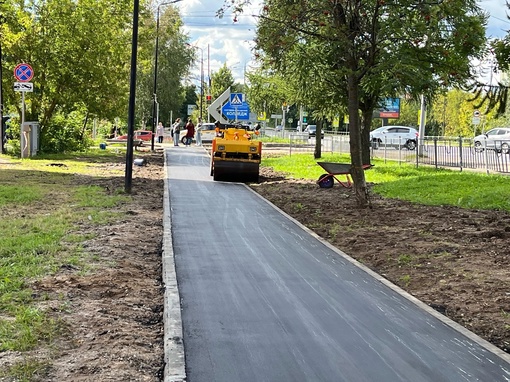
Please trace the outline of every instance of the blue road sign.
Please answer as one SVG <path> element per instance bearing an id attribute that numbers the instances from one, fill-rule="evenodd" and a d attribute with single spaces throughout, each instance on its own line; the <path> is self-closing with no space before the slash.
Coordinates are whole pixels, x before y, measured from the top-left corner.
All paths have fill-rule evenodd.
<path id="1" fill-rule="evenodd" d="M 229 102 L 222 107 L 222 113 L 227 119 L 232 120 L 249 120 L 250 109 L 247 103 L 245 101 L 240 105 L 233 105 Z"/>
<path id="2" fill-rule="evenodd" d="M 16 79 L 20 82 L 26 82 L 30 81 L 33 77 L 34 73 L 32 68 L 29 64 L 23 63 L 17 65 L 14 70 L 14 75 Z"/>
<path id="3" fill-rule="evenodd" d="M 230 105 L 235 106 L 242 106 L 244 103 L 244 97 L 243 93 L 231 93 L 230 96 Z"/>

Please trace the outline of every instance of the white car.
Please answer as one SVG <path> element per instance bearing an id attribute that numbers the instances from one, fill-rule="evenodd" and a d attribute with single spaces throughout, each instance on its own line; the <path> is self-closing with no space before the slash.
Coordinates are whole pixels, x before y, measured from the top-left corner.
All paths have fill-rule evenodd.
<path id="1" fill-rule="evenodd" d="M 370 132 L 370 141 L 372 142 L 372 146 L 376 149 L 382 145 L 387 146 L 392 146 L 403 147 L 409 150 L 413 150 L 416 148 L 418 136 L 418 131 L 412 127 L 400 126 L 383 126 Z"/>
<path id="2" fill-rule="evenodd" d="M 203 123 L 200 128 L 201 139 L 202 143 L 211 143 L 215 136 L 216 136 L 215 125 L 214 123 Z M 185 135 L 187 131 L 186 129 L 185 129 L 180 132 L 180 139 L 182 144 L 185 144 L 185 139 L 186 141 Z M 199 127 L 195 126 L 195 137 L 193 138 L 193 142 L 197 141 L 196 140 L 197 132 L 198 128 Z"/>
<path id="3" fill-rule="evenodd" d="M 485 149 L 495 150 L 502 153 L 507 154 L 510 152 L 510 128 L 499 127 L 490 130 L 484 134 L 479 135 L 474 138 L 474 143 L 475 151 L 480 152 Z"/>

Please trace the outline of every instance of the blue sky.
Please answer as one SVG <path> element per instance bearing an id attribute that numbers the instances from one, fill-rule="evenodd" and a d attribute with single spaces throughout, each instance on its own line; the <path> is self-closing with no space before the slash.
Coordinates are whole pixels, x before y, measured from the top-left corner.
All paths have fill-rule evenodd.
<path id="1" fill-rule="evenodd" d="M 223 0 L 185 0 L 175 5 L 179 8 L 184 24 L 184 31 L 189 34 L 192 45 L 198 47 L 197 54 L 199 60 L 203 49 L 204 59 L 204 76 L 207 81 L 208 73 L 216 72 L 225 63 L 231 70 L 237 82 L 243 82 L 245 66 L 248 71 L 251 64 L 253 41 L 255 34 L 256 19 L 250 15 L 259 13 L 261 1 L 255 0 L 253 6 L 246 10 L 245 14 L 238 16 L 236 23 L 232 14 L 226 14 L 223 19 L 216 18 L 216 11 L 223 5 Z M 200 77 L 199 63 L 193 72 L 194 77 Z"/>
<path id="2" fill-rule="evenodd" d="M 507 16 L 510 12 L 507 7 L 505 0 L 483 0 L 478 2 L 479 6 L 484 10 L 490 14 L 488 22 L 487 35 L 489 37 L 503 37 L 507 34 L 506 31 L 510 29 L 510 20 L 508 20 Z"/>
<path id="3" fill-rule="evenodd" d="M 237 18 L 237 22 L 234 22 L 234 16 L 227 13 L 223 19 L 216 18 L 216 11 L 223 5 L 223 0 L 184 0 L 174 5 L 179 9 L 184 23 L 184 31 L 190 35 L 191 44 L 199 48 L 197 52 L 199 60 L 203 50 L 204 60 L 204 76 L 207 81 L 208 74 L 216 71 L 225 63 L 231 70 L 236 80 L 242 83 L 244 71 L 254 64 L 251 51 L 256 28 L 256 18 L 251 16 L 258 14 L 263 0 L 254 0 L 253 5 Z M 510 29 L 510 20 L 506 17 L 510 12 L 506 6 L 505 0 L 483 0 L 478 2 L 481 8 L 490 14 L 487 31 L 487 37 L 504 37 Z M 200 77 L 200 67 L 198 63 L 193 72 L 192 76 L 196 78 Z"/>

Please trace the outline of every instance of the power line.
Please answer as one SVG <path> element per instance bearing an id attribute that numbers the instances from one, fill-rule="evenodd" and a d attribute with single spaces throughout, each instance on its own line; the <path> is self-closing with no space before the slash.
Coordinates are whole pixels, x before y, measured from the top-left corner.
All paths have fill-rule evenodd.
<path id="1" fill-rule="evenodd" d="M 510 24 L 510 20 L 506 19 L 504 19 L 494 16 L 490 15 L 489 17 L 493 18 L 500 21 L 504 22 L 508 24 Z"/>

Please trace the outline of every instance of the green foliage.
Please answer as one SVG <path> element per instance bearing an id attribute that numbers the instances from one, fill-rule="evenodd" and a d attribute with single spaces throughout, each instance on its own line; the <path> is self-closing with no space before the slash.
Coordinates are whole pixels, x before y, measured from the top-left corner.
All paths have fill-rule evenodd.
<path id="1" fill-rule="evenodd" d="M 42 129 L 42 151 L 78 150 L 85 146 L 84 136 L 90 133 L 91 123 L 83 131 L 77 123 L 65 124 L 63 118 L 75 119 L 70 114 L 77 111 L 95 118 L 112 121 L 119 116 L 126 116 L 129 91 L 132 26 L 132 2 L 128 0 L 86 0 L 77 2 L 72 0 L 50 0 L 30 3 L 9 1 L 0 3 L 3 19 L 0 27 L 3 55 L 3 68 L 10 71 L 20 62 L 30 63 L 34 70 L 34 93 L 26 93 L 26 111 L 25 120 L 38 121 Z M 183 49 L 188 38 L 182 31 L 182 20 L 173 6 L 162 7 L 160 30 L 158 96 L 161 102 L 160 115 L 168 116 L 171 109 L 176 115 L 184 97 L 180 80 L 188 71 L 191 60 L 189 49 Z M 142 1 L 140 5 L 140 22 L 138 46 L 137 94 L 136 111 L 138 120 L 144 121 L 152 114 L 154 46 L 156 34 L 156 20 L 149 1 Z M 19 93 L 13 92 L 11 80 L 3 76 L 3 94 L 4 112 L 21 115 Z M 19 133 L 15 133 L 12 139 L 19 139 Z M 71 139 L 79 139 L 75 144 Z"/>
<path id="2" fill-rule="evenodd" d="M 60 112 L 56 113 L 48 124 L 48 128 L 43 131 L 41 135 L 41 151 L 44 153 L 58 153 L 76 151 L 84 151 L 90 146 L 91 142 L 89 137 L 83 134 L 85 117 L 80 111 L 73 111 L 66 115 Z"/>
<path id="3" fill-rule="evenodd" d="M 475 3 L 458 0 L 450 1 L 447 8 L 439 4 L 422 4 L 414 2 L 383 3 L 376 1 L 339 3 L 316 0 L 309 2 L 307 8 L 298 3 L 291 5 L 274 0 L 267 0 L 265 4 L 257 35 L 258 55 L 265 64 L 279 72 L 293 85 L 304 104 L 314 103 L 316 107 L 333 112 L 346 103 L 348 91 L 347 77 L 354 71 L 357 78 L 359 95 L 362 107 L 375 107 L 379 97 L 395 95 L 395 90 L 416 95 L 424 93 L 433 94 L 446 85 L 462 84 L 471 77 L 471 58 L 478 56 L 485 45 L 485 35 L 484 26 L 486 17 Z M 243 1 L 233 1 L 237 5 Z"/>
<path id="4" fill-rule="evenodd" d="M 213 99 L 215 99 L 221 95 L 226 89 L 235 85 L 234 77 L 230 69 L 226 66 L 226 62 L 217 72 L 212 74 L 211 79 L 211 94 Z M 232 89 L 232 92 L 235 92 L 235 89 Z"/>
<path id="5" fill-rule="evenodd" d="M 397 119 L 391 119 L 388 121 L 388 125 L 398 125 L 414 127 L 418 127 L 418 115 L 420 108 L 420 102 L 410 99 L 412 100 L 401 99 L 400 107 L 401 107 L 400 113 L 400 117 Z M 376 120 L 379 122 L 378 128 L 380 125 L 380 120 Z"/>
<path id="6" fill-rule="evenodd" d="M 256 48 L 265 68 L 278 72 L 294 89 L 296 99 L 314 109 L 318 125 L 326 117 L 348 114 L 349 118 L 350 144 L 352 163 L 358 168 L 369 156 L 368 138 L 373 112 L 383 97 L 409 94 L 415 97 L 420 94 L 426 94 L 428 99 L 446 87 L 462 85 L 472 78 L 472 58 L 480 57 L 485 45 L 485 26 L 486 17 L 474 1 L 456 0 L 449 1 L 447 8 L 441 3 L 402 0 L 391 2 L 374 0 L 361 2 L 348 0 L 343 2 L 320 0 L 308 0 L 305 7 L 302 2 L 284 2 L 277 0 L 265 0 L 257 31 Z M 356 195 L 359 205 L 367 206 L 364 173 L 354 170 L 353 175 L 357 189 Z M 246 2 L 242 0 L 232 0 L 232 7 L 242 9 Z M 320 145 L 315 151 L 320 157 Z"/>
<path id="7" fill-rule="evenodd" d="M 288 82 L 285 81 L 285 78 L 278 74 L 269 72 L 259 68 L 255 70 L 247 73 L 246 76 L 250 85 L 247 91 L 247 96 L 252 110 L 258 112 L 266 112 L 266 115 L 275 114 L 281 114 L 282 110 L 282 106 L 284 102 L 291 104 L 296 101 L 293 89 Z"/>
<path id="8" fill-rule="evenodd" d="M 188 37 L 182 29 L 183 25 L 177 7 L 162 2 L 160 8 L 160 14 L 158 40 L 158 71 L 156 87 L 156 92 L 159 105 L 159 119 L 167 126 L 171 111 L 173 121 L 178 117 L 183 118 L 187 116 L 186 112 L 181 113 L 181 109 L 187 105 L 186 92 L 181 80 L 188 75 L 195 55 L 193 50 L 188 45 Z M 155 46 L 157 26 L 157 10 L 143 9 L 139 37 L 138 64 L 136 102 L 136 112 L 138 119 L 152 128 L 152 121 L 154 93 Z M 195 100 L 191 103 L 195 105 Z"/>

